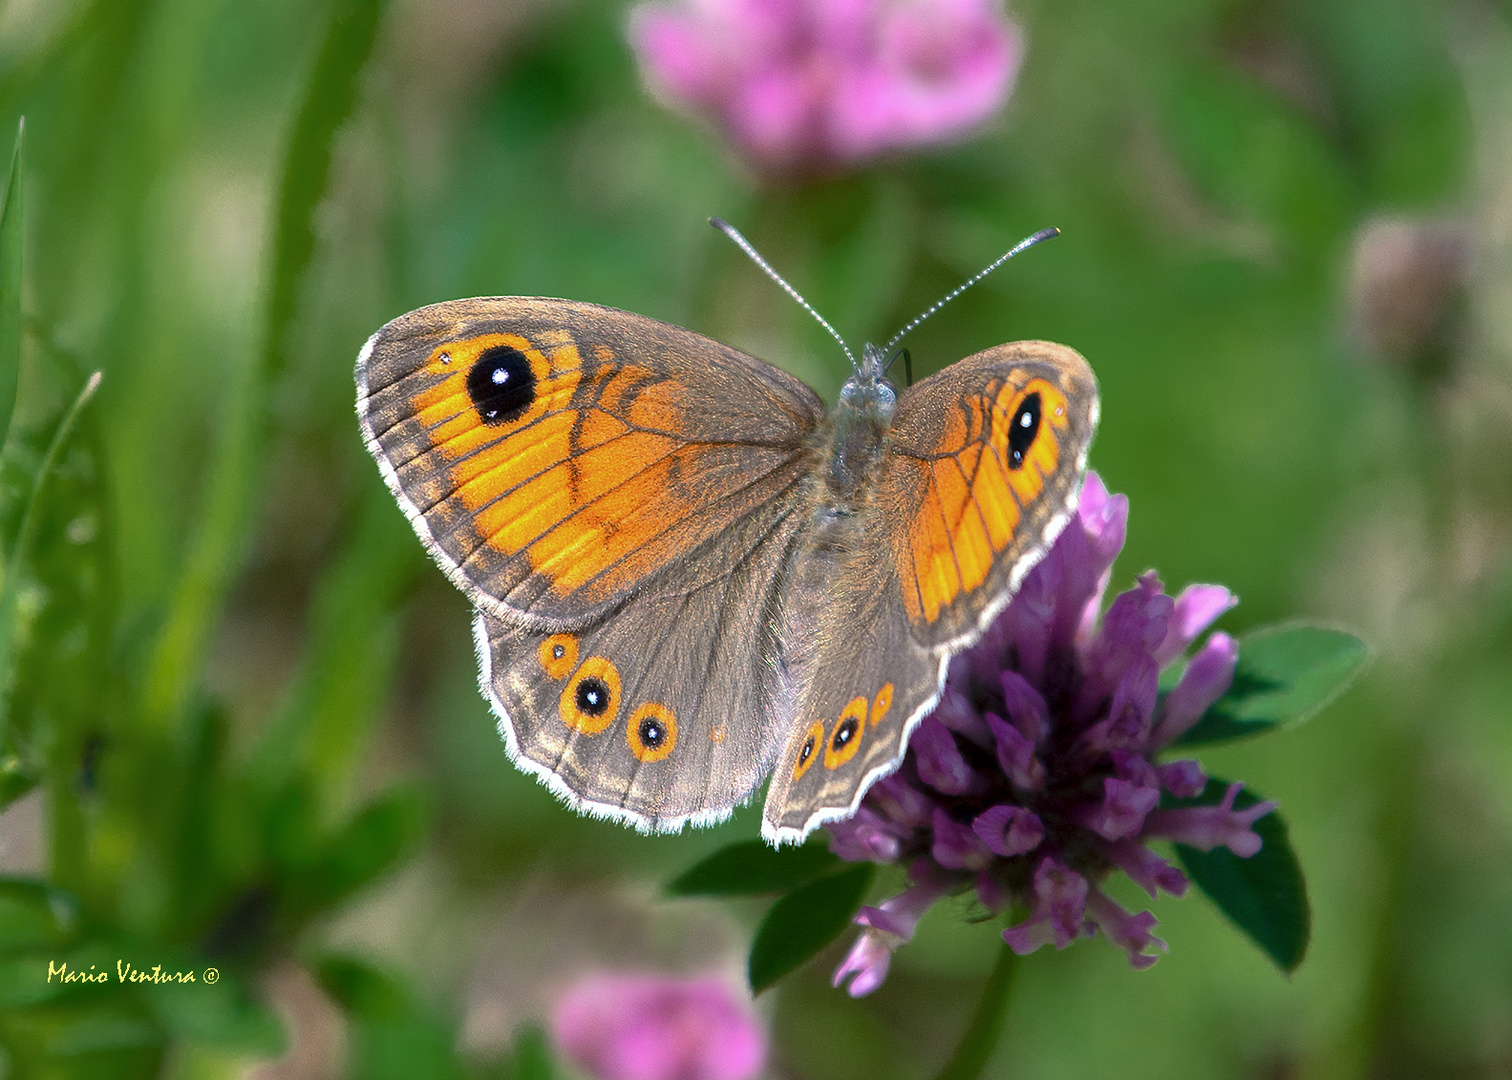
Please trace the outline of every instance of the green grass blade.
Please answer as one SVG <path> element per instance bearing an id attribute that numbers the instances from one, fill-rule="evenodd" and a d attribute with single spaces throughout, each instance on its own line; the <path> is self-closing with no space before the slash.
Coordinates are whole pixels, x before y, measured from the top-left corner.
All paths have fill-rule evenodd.
<path id="1" fill-rule="evenodd" d="M 12 418 L 16 401 L 21 342 L 21 311 L 23 238 L 22 157 L 24 117 L 18 125 L 9 172 L 0 209 L 0 446 L 3 446 Z"/>
<path id="2" fill-rule="evenodd" d="M 263 347 L 257 359 L 234 384 L 212 462 L 204 508 L 149 669 L 144 692 L 144 722 L 161 730 L 177 724 L 197 680 L 210 635 L 250 541 L 267 436 L 267 407 L 271 384 L 283 366 L 287 333 L 296 308 L 299 289 L 314 247 L 313 217 L 326 188 L 336 136 L 354 106 L 360 74 L 373 46 L 385 0 L 338 0 L 291 132 L 279 197 Z"/>
<path id="3" fill-rule="evenodd" d="M 98 389 L 103 374 L 96 371 L 88 380 L 58 425 L 41 462 L 22 515 L 18 532 L 6 560 L 3 585 L 0 589 L 0 679 L 6 679 L 20 583 L 20 570 L 28 557 L 35 533 L 40 497 L 83 410 Z M 0 744 L 3 744 L 9 713 L 9 700 L 0 698 Z"/>
<path id="4" fill-rule="evenodd" d="M 366 740 L 393 682 L 399 645 L 398 604 L 422 563 L 411 532 L 395 509 L 387 489 L 375 479 L 369 484 L 345 553 L 327 568 L 311 604 L 308 646 L 280 707 L 263 732 L 253 758 L 253 773 L 266 791 L 285 784 L 291 771 L 297 771 L 319 787 L 323 812 L 345 801 L 366 747 Z"/>

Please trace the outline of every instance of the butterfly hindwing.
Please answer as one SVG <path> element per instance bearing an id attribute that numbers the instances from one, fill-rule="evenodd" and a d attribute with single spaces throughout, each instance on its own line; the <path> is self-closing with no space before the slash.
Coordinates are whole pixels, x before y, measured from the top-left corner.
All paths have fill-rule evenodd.
<path id="1" fill-rule="evenodd" d="M 863 544 L 821 588 L 818 583 L 828 577 L 822 564 L 797 569 L 799 587 L 791 605 L 788 637 L 808 643 L 787 654 L 797 680 L 796 712 L 769 784 L 762 831 L 774 843 L 798 842 L 822 822 L 851 815 L 871 783 L 894 769 L 903 756 L 910 731 L 937 699 L 946 658 L 918 643 L 910 632 L 889 560 L 869 557 Z M 815 588 L 805 588 L 803 579 L 810 578 Z"/>
<path id="2" fill-rule="evenodd" d="M 783 746 L 792 695 L 781 675 L 781 583 L 801 520 L 791 500 L 764 504 L 741 521 L 742 536 L 726 535 L 732 556 L 727 574 L 692 589 L 682 588 L 677 573 L 652 581 L 610 615 L 577 630 L 548 633 L 480 611 L 475 619 L 485 692 L 499 717 L 500 729 L 515 760 L 582 811 L 631 823 L 645 832 L 675 830 L 687 822 L 708 823 L 723 819 L 756 788 Z"/>

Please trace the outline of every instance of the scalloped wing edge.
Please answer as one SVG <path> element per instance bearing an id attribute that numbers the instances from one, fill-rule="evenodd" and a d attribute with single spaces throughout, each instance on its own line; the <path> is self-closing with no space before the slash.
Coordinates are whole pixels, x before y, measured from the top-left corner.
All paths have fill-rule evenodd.
<path id="1" fill-rule="evenodd" d="M 653 818 L 619 806 L 590 800 L 576 792 L 549 767 L 528 757 L 521 750 L 508 709 L 494 691 L 492 676 L 492 656 L 484 613 L 479 611 L 474 614 L 473 635 L 479 673 L 479 689 L 497 720 L 496 727 L 505 745 L 507 757 L 516 768 L 535 779 L 568 807 L 587 817 L 629 825 L 643 835 L 680 833 L 685 827 L 700 828 L 712 827 L 729 819 L 736 809 L 747 804 L 760 785 L 738 803 L 729 807 L 715 808 L 670 818 Z"/>

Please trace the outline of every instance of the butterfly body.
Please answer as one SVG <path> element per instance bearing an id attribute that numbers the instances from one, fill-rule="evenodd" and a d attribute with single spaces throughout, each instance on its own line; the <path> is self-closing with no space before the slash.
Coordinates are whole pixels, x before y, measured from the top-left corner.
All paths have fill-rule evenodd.
<path id="1" fill-rule="evenodd" d="M 562 300 L 508 297 L 453 301 L 403 315 L 374 335 L 357 360 L 358 410 L 366 440 L 396 497 L 437 562 L 473 602 L 482 681 L 512 758 L 577 808 L 656 832 L 723 819 L 771 774 L 762 833 L 775 842 L 799 840 L 821 822 L 852 813 L 870 784 L 900 763 L 909 731 L 938 699 L 949 658 L 977 637 L 1074 510 L 1098 408 L 1095 382 L 1083 359 L 1066 347 L 1033 341 L 1000 346 L 961 361 L 899 394 L 885 376 L 882 353 L 869 346 L 833 409 L 787 373 L 690 331 L 608 308 Z"/>

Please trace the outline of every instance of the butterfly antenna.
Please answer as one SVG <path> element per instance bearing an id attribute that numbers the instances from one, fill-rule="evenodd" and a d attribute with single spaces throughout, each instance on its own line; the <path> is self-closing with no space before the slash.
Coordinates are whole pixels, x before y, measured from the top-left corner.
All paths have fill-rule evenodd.
<path id="1" fill-rule="evenodd" d="M 835 339 L 849 359 L 853 369 L 858 367 L 854 356 L 844 340 L 827 320 L 822 317 L 756 250 L 742 234 L 722 218 L 711 217 L 710 224 L 723 233 L 739 246 L 748 256 L 760 268 L 785 291 Z"/>
<path id="2" fill-rule="evenodd" d="M 969 288 L 976 284 L 1014 256 L 1044 241 L 1059 235 L 1060 229 L 1052 227 L 1037 232 L 1021 241 L 985 268 L 950 292 L 909 323 L 892 338 L 881 351 L 888 355 L 902 338 Z"/>

